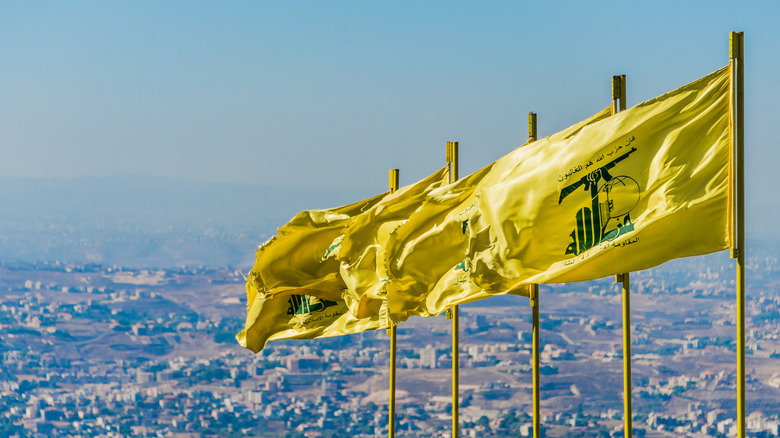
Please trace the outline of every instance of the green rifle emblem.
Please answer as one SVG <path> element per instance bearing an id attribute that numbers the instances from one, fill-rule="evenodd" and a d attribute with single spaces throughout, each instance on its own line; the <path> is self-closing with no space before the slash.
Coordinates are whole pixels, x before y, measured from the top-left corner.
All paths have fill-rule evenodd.
<path id="1" fill-rule="evenodd" d="M 576 228 L 570 234 L 571 242 L 567 247 L 565 253 L 577 255 L 597 245 L 602 242 L 611 240 L 634 229 L 634 225 L 630 217 L 630 211 L 639 201 L 639 185 L 632 177 L 622 175 L 613 177 L 609 172 L 618 163 L 624 160 L 637 149 L 633 147 L 629 151 L 606 164 L 588 173 L 578 180 L 562 189 L 559 198 L 559 204 L 580 187 L 590 194 L 592 205 L 581 208 L 576 214 Z M 617 219 L 617 223 L 615 229 L 607 230 L 612 218 Z M 619 205 L 615 204 L 615 198 L 619 199 Z"/>
<path id="2" fill-rule="evenodd" d="M 288 300 L 289 307 L 286 314 L 291 316 L 298 315 L 303 315 L 315 312 L 319 312 L 324 310 L 329 307 L 336 306 L 336 302 L 326 300 L 305 295 L 292 295 Z"/>

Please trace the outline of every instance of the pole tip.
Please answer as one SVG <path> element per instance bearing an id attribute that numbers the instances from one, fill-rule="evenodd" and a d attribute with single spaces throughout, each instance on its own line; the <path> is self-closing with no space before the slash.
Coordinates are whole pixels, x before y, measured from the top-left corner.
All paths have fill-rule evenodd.
<path id="1" fill-rule="evenodd" d="M 528 135 L 529 141 L 536 141 L 538 137 L 537 126 L 537 114 L 531 111 L 528 115 Z"/>
<path id="2" fill-rule="evenodd" d="M 730 58 L 732 59 L 741 58 L 744 47 L 744 32 L 730 32 L 730 45 L 729 43 L 730 51 Z"/>
<path id="3" fill-rule="evenodd" d="M 393 192 L 398 189 L 399 181 L 399 173 L 400 173 L 399 169 L 390 169 L 389 172 L 389 189 Z"/>
<path id="4" fill-rule="evenodd" d="M 453 163 L 456 159 L 458 152 L 458 142 L 456 141 L 451 141 L 449 142 L 448 143 L 448 151 L 447 149 L 448 157 L 448 161 Z"/>
<path id="5" fill-rule="evenodd" d="M 622 79 L 621 75 L 612 75 L 612 100 L 618 100 L 622 97 L 621 94 L 622 89 L 621 82 L 622 84 Z"/>

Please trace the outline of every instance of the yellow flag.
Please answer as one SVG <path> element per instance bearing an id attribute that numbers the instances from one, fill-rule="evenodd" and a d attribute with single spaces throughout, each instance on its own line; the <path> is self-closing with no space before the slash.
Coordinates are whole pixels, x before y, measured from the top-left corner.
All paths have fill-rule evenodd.
<path id="1" fill-rule="evenodd" d="M 470 223 L 475 214 L 480 190 L 484 187 L 494 184 L 514 169 L 517 163 L 514 157 L 527 146 L 523 146 L 496 162 L 460 180 L 430 192 L 426 197 L 424 204 L 387 238 L 382 246 L 386 254 L 388 278 L 382 285 L 387 294 L 378 313 L 388 325 L 406 320 L 409 315 L 428 316 L 436 315 L 455 305 L 477 300 L 493 295 L 496 291 L 484 289 L 471 280 L 471 249 L 475 243 L 470 231 Z M 558 140 L 575 136 L 583 127 L 610 116 L 610 109 L 604 109 L 586 120 L 550 137 Z M 527 291 L 516 289 L 516 293 L 527 295 Z"/>
<path id="2" fill-rule="evenodd" d="M 496 183 L 481 189 L 470 226 L 472 268 L 470 274 L 473 281 L 487 291 L 509 291 L 527 284 L 583 281 L 653 267 L 674 258 L 710 253 L 729 247 L 728 192 L 729 139 L 728 114 L 729 72 L 723 68 L 697 81 L 586 127 L 574 136 L 566 139 L 543 139 L 521 149 L 515 158 L 516 166 Z"/>
<path id="3" fill-rule="evenodd" d="M 398 210 L 397 203 L 405 207 L 410 205 L 410 199 L 441 185 L 447 174 L 447 169 L 443 168 L 422 181 L 401 188 L 394 193 L 386 193 L 349 205 L 331 209 L 302 211 L 278 230 L 278 234 L 262 245 L 257 251 L 255 263 L 246 280 L 254 285 L 253 292 L 248 292 L 250 308 L 253 294 L 269 298 L 283 295 L 304 294 L 334 301 L 340 300 L 346 287 L 339 273 L 339 262 L 337 255 L 344 252 L 340 250 L 346 229 L 359 218 L 368 214 L 371 218 Z M 347 243 L 351 252 L 354 244 Z M 360 219 L 359 224 L 367 221 Z"/>
<path id="4" fill-rule="evenodd" d="M 447 169 L 443 168 L 422 181 L 402 188 L 391 194 L 384 194 L 347 206 L 325 210 L 312 210 L 301 212 L 279 230 L 279 234 L 261 246 L 257 253 L 255 265 L 247 277 L 247 317 L 244 329 L 236 336 L 239 343 L 255 352 L 260 351 L 268 340 L 283 339 L 306 339 L 342 335 L 387 327 L 376 315 L 358 318 L 352 314 L 342 296 L 346 286 L 339 272 L 339 261 L 335 259 L 344 238 L 344 233 L 352 222 L 366 223 L 361 217 L 370 212 L 372 218 L 383 217 L 389 213 L 396 214 L 408 207 L 419 194 L 440 186 L 447 177 Z M 350 252 L 356 247 L 351 240 L 346 245 Z"/>
<path id="5" fill-rule="evenodd" d="M 240 345 L 256 353 L 263 349 L 268 340 L 293 339 L 309 339 L 343 335 L 382 328 L 378 317 L 358 319 L 352 316 L 343 300 L 331 301 L 305 295 L 289 295 L 272 298 L 259 297 L 252 283 L 247 282 L 247 294 L 256 297 L 249 308 L 244 330 L 235 335 Z"/>
<path id="6" fill-rule="evenodd" d="M 521 147 L 484 169 L 456 183 L 431 192 L 422 207 L 388 241 L 386 249 L 390 263 L 387 295 L 379 314 L 391 324 L 405 320 L 409 315 L 432 316 L 454 305 L 502 293 L 528 294 L 528 284 L 581 281 L 648 268 L 675 258 L 712 252 L 729 247 L 728 218 L 728 70 L 724 68 L 691 84 L 608 118 L 603 112 L 564 131 Z"/>
<path id="7" fill-rule="evenodd" d="M 302 211 L 278 230 L 278 234 L 262 245 L 257 251 L 255 263 L 246 280 L 253 286 L 247 289 L 249 308 L 257 296 L 269 298 L 282 295 L 309 295 L 333 301 L 341 300 L 343 283 L 338 275 L 339 262 L 335 258 L 341 233 L 351 218 L 371 208 L 387 195 L 383 194 L 349 205 L 331 209 Z"/>
<path id="8" fill-rule="evenodd" d="M 426 195 L 432 191 L 446 184 L 449 178 L 448 168 L 444 167 L 421 181 L 404 187 L 389 195 L 365 213 L 352 218 L 343 232 L 343 237 L 337 258 L 340 260 L 340 274 L 346 286 L 343 296 L 354 315 L 361 318 L 377 314 L 385 292 L 383 285 L 387 282 L 387 261 L 384 249 L 384 243 L 409 217 L 415 210 L 419 209 Z"/>
<path id="9" fill-rule="evenodd" d="M 391 255 L 388 270 L 389 280 L 386 284 L 387 295 L 380 312 L 381 316 L 395 323 L 403 321 L 411 314 L 426 317 L 436 315 L 452 306 L 454 301 L 461 301 L 465 298 L 484 298 L 481 289 L 468 279 L 469 262 L 467 258 L 469 242 L 466 228 L 473 204 L 474 189 L 492 170 L 493 164 L 471 175 L 432 193 L 421 208 L 385 243 L 385 251 Z"/>

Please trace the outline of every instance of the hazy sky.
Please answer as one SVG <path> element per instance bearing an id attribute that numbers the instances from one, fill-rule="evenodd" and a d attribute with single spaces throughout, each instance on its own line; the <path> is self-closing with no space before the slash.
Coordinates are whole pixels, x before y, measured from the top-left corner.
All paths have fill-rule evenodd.
<path id="1" fill-rule="evenodd" d="M 137 2 L 3 2 L 0 6 L 0 177 L 72 177 L 131 173 L 165 175 L 198 180 L 280 184 L 386 187 L 387 168 L 400 168 L 402 185 L 419 179 L 443 164 L 446 140 L 460 141 L 462 175 L 482 167 L 524 142 L 527 133 L 526 116 L 531 109 L 539 114 L 540 135 L 552 134 L 610 104 L 610 75 L 627 74 L 629 106 L 696 79 L 728 63 L 728 32 L 746 31 L 746 89 L 748 190 L 752 210 L 762 203 L 778 206 L 775 168 L 780 162 L 780 148 L 777 142 L 780 59 L 780 2 L 662 1 L 624 4 L 612 2 L 324 2 L 251 2 L 141 1 Z"/>

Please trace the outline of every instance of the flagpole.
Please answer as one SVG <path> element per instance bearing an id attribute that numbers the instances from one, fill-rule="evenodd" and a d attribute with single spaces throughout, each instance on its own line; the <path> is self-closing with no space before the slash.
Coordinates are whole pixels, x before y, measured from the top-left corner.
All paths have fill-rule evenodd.
<path id="1" fill-rule="evenodd" d="M 452 319 L 452 431 L 453 429 L 452 438 L 459 438 L 459 320 L 459 307 L 456 305 L 447 311 L 447 318 Z M 447 142 L 446 149 L 447 162 L 450 166 L 450 173 L 449 182 L 452 183 L 458 180 L 458 142 Z"/>
<path id="2" fill-rule="evenodd" d="M 533 438 L 539 438 L 541 435 L 540 426 L 541 422 L 540 415 L 540 375 L 539 371 L 540 361 L 539 334 L 539 309 L 538 284 L 530 284 L 529 303 L 532 309 L 532 406 L 533 428 Z M 529 112 L 528 117 L 528 143 L 538 140 L 537 123 L 537 114 L 533 112 Z"/>
<path id="3" fill-rule="evenodd" d="M 629 273 L 616 274 L 616 282 L 622 283 L 623 313 L 623 345 L 624 401 L 624 437 L 628 438 L 632 437 L 632 399 L 631 362 L 631 338 L 630 315 L 630 284 Z"/>
<path id="4" fill-rule="evenodd" d="M 389 328 L 390 336 L 390 379 L 389 402 L 389 438 L 395 438 L 395 409 L 396 377 L 396 342 L 397 328 L 394 323 L 393 326 Z M 398 189 L 399 183 L 399 169 L 389 169 L 389 187 L 390 193 L 394 193 Z"/>
<path id="5" fill-rule="evenodd" d="M 629 273 L 616 274 L 616 283 L 622 283 L 622 303 L 623 349 L 623 366 L 624 380 L 623 384 L 624 396 L 624 437 L 628 438 L 632 437 L 632 392 L 631 369 L 631 335 L 630 312 L 630 277 Z M 612 114 L 614 115 L 626 109 L 626 91 L 627 83 L 625 75 L 612 75 Z"/>
<path id="6" fill-rule="evenodd" d="M 730 32 L 730 62 L 731 84 L 730 108 L 732 153 L 734 154 L 732 175 L 735 176 L 735 190 L 732 194 L 736 199 L 736 234 L 732 243 L 731 257 L 736 259 L 737 331 L 737 415 L 738 437 L 743 438 L 746 432 L 745 415 L 745 315 L 744 307 L 745 299 L 745 262 L 746 258 L 745 237 L 744 166 L 744 32 Z"/>

